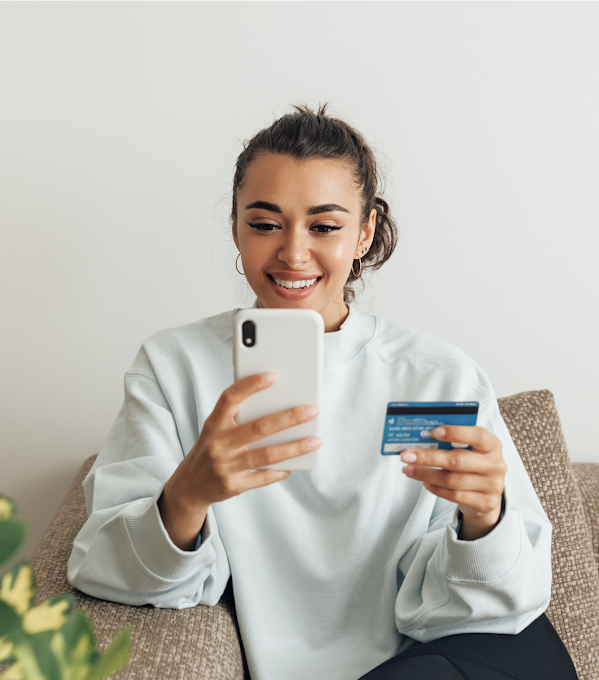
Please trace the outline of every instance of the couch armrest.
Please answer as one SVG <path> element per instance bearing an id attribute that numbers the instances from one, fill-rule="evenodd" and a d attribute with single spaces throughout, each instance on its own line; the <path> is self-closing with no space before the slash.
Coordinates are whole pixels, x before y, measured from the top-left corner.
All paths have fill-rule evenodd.
<path id="1" fill-rule="evenodd" d="M 582 497 L 586 519 L 591 531 L 594 555 L 599 566 L 599 463 L 571 463 L 572 472 L 577 483 Z"/>
<path id="2" fill-rule="evenodd" d="M 71 586 L 66 579 L 66 564 L 71 552 L 73 541 L 86 519 L 85 501 L 81 484 L 95 460 L 94 455 L 86 460 L 31 559 L 37 582 L 36 601 L 41 601 L 61 593 L 70 592 L 76 595 L 78 607 L 85 611 L 92 621 L 100 649 L 105 649 L 116 633 L 125 626 L 131 627 L 132 648 L 129 666 L 114 677 L 120 680 L 187 680 L 192 677 L 207 680 L 244 680 L 244 666 L 230 584 L 218 604 L 213 607 L 201 606 L 180 610 L 155 608 L 150 606 L 134 607 L 101 600 L 85 595 Z"/>

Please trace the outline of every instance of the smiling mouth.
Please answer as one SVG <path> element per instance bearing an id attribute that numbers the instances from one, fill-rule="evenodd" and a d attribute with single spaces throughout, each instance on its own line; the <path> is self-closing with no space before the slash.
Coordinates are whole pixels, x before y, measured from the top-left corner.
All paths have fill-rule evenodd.
<path id="1" fill-rule="evenodd" d="M 279 286 L 283 288 L 296 290 L 300 290 L 304 289 L 309 288 L 316 284 L 322 277 L 317 277 L 312 279 L 300 280 L 292 281 L 274 277 L 267 273 L 268 278 Z"/>

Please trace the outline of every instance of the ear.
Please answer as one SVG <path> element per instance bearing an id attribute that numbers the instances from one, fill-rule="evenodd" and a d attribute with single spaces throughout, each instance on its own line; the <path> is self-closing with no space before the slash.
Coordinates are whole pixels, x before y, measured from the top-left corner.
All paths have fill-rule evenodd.
<path id="1" fill-rule="evenodd" d="M 367 224 L 362 228 L 356 250 L 356 258 L 361 257 L 366 250 L 370 248 L 373 240 L 376 227 L 376 220 L 377 212 L 374 208 L 370 214 Z"/>

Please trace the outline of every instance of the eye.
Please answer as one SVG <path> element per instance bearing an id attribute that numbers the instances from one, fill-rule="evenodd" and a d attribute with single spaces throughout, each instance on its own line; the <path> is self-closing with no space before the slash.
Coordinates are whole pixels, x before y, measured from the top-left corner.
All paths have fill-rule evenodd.
<path id="1" fill-rule="evenodd" d="M 263 232 L 273 231 L 280 228 L 277 224 L 263 223 L 253 223 L 247 222 L 250 227 Z"/>
<path id="2" fill-rule="evenodd" d="M 338 227 L 330 225 L 319 224 L 313 226 L 312 229 L 318 233 L 322 233 L 324 234 L 341 229 L 341 227 Z"/>

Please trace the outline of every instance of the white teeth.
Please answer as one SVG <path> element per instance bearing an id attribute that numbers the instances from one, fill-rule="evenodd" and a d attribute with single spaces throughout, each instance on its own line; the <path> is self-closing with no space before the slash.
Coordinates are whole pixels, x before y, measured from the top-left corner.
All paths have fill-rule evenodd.
<path id="1" fill-rule="evenodd" d="M 316 278 L 309 280 L 303 280 L 291 281 L 275 278 L 274 279 L 277 284 L 288 289 L 297 289 L 309 287 L 313 285 L 318 279 Z"/>

